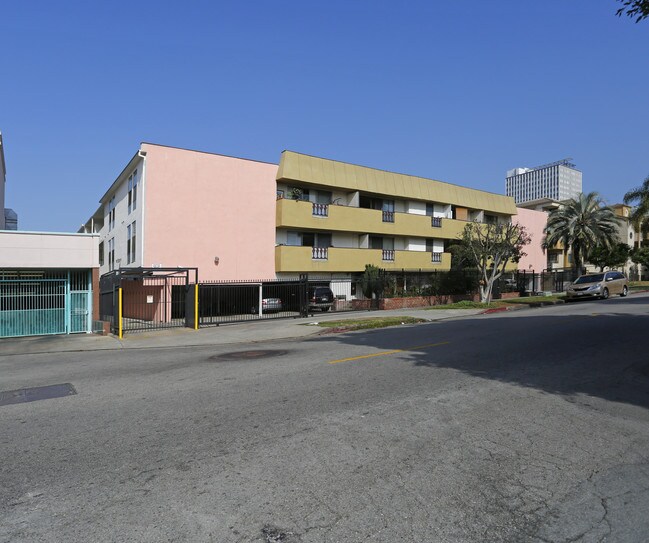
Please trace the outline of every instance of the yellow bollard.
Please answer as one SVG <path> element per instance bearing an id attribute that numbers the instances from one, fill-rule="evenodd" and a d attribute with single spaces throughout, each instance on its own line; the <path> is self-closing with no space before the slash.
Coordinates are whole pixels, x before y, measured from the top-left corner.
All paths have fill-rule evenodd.
<path id="1" fill-rule="evenodd" d="M 122 288 L 119 288 L 118 291 L 118 338 L 121 339 L 123 338 L 123 333 L 122 310 Z"/>
<path id="2" fill-rule="evenodd" d="M 199 305 L 198 298 L 199 292 L 198 288 L 198 284 L 196 284 L 195 287 L 195 292 L 194 323 L 194 329 L 197 330 L 199 329 L 199 314 L 198 309 Z"/>

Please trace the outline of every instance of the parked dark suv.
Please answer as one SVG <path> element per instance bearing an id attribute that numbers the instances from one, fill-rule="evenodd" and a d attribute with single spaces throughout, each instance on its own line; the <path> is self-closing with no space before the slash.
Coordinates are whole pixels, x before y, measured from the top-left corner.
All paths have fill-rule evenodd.
<path id="1" fill-rule="evenodd" d="M 317 287 L 310 287 L 308 293 L 308 306 L 309 310 L 318 309 L 324 312 L 329 310 L 334 305 L 334 296 L 332 290 L 328 287 L 323 287 L 319 286 Z"/>

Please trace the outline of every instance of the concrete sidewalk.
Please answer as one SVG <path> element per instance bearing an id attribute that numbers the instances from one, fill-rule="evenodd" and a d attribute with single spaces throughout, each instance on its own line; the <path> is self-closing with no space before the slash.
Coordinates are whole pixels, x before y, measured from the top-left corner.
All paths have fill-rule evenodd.
<path id="1" fill-rule="evenodd" d="M 185 328 L 177 328 L 147 332 L 136 332 L 125 334 L 121 341 L 114 335 L 103 336 L 92 334 L 85 334 L 8 338 L 0 339 L 0 356 L 44 353 L 123 349 L 183 347 L 234 344 L 307 337 L 321 333 L 326 330 L 313 324 L 324 321 L 393 316 L 409 316 L 434 321 L 477 315 L 483 313 L 484 309 L 427 310 L 414 308 L 397 310 L 345 312 L 341 313 L 324 313 L 305 318 L 276 318 L 206 327 L 196 331 Z"/>

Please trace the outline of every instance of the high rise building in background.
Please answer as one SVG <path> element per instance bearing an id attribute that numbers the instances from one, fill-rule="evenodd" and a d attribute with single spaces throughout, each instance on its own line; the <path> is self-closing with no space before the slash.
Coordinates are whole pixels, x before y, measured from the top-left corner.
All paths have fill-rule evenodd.
<path id="1" fill-rule="evenodd" d="M 576 169 L 570 158 L 569 158 L 534 168 L 515 168 L 508 171 L 506 177 L 506 195 L 514 198 L 516 205 L 523 204 L 543 199 L 548 199 L 560 201 L 576 197 L 582 190 L 582 172 Z"/>
<path id="2" fill-rule="evenodd" d="M 4 208 L 5 202 L 6 167 L 5 161 L 4 150 L 2 135 L 0 132 L 0 230 L 17 230 L 17 226 L 18 218 L 16 213 L 11 209 Z"/>
<path id="3" fill-rule="evenodd" d="M 4 149 L 2 135 L 0 132 L 0 230 L 5 230 L 5 214 L 4 210 L 5 196 L 6 170 L 4 154 Z"/>

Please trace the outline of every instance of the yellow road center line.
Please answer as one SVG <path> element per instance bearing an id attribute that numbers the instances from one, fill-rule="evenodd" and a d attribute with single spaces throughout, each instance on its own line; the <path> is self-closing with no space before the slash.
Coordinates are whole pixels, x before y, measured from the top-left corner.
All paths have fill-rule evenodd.
<path id="1" fill-rule="evenodd" d="M 427 344 L 416 346 L 411 347 L 403 349 L 399 349 L 387 351 L 383 351 L 378 353 L 363 355 L 341 359 L 335 360 L 328 362 L 330 364 L 334 364 L 351 361 L 370 358 L 374 357 L 383 356 L 404 352 L 417 350 L 432 347 L 440 346 L 449 344 L 448 340 L 447 342 L 443 342 Z"/>

